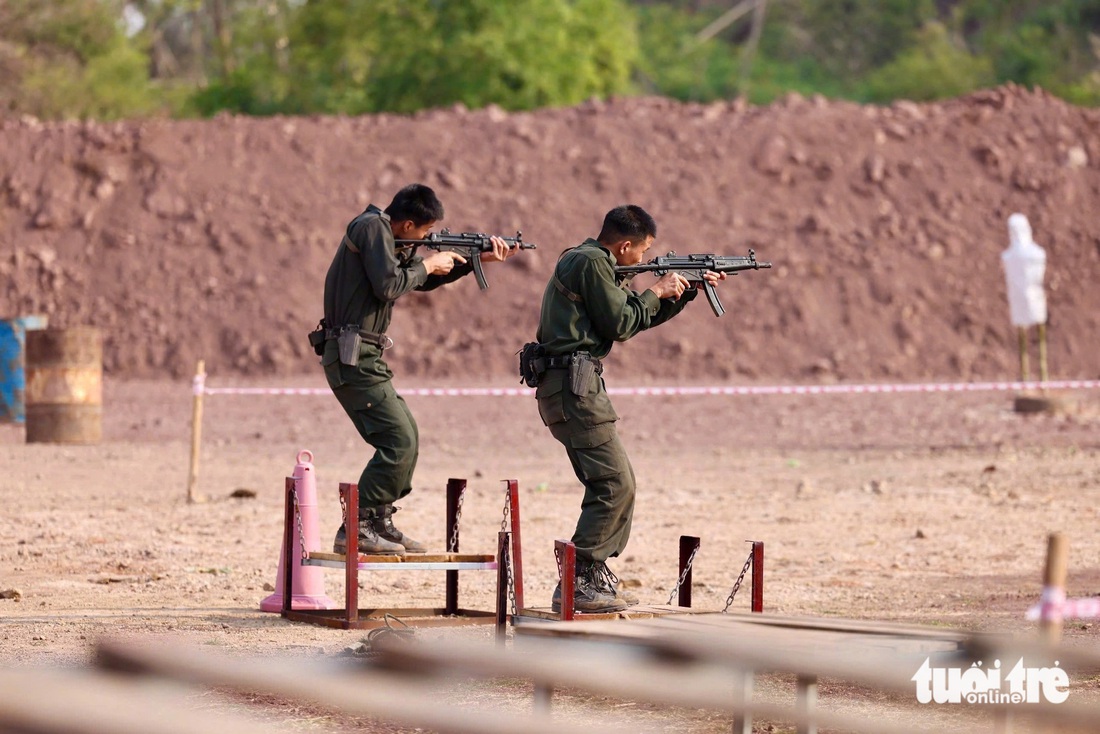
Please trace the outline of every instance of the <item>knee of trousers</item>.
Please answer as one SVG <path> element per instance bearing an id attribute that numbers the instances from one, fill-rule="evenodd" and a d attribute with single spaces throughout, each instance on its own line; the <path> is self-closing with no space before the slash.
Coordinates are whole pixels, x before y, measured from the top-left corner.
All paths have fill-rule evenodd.
<path id="1" fill-rule="evenodd" d="M 571 459 L 579 478 L 587 485 L 602 485 L 616 494 L 621 493 L 634 494 L 634 474 L 626 452 L 618 436 L 613 423 L 608 423 L 570 435 L 562 442 L 566 444 Z"/>

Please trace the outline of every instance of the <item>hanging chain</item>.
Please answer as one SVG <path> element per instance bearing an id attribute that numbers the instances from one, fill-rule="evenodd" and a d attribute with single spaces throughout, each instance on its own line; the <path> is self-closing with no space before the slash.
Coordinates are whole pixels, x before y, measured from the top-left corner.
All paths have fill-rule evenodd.
<path id="1" fill-rule="evenodd" d="M 449 552 L 457 552 L 459 528 L 465 491 L 461 491 L 458 495 L 455 518 L 454 524 L 448 548 Z"/>
<path id="2" fill-rule="evenodd" d="M 348 530 L 347 519 L 347 505 L 346 496 L 344 492 L 339 492 L 339 500 L 341 509 L 341 513 L 342 523 L 344 526 L 346 531 Z"/>
<path id="3" fill-rule="evenodd" d="M 514 620 L 518 613 L 517 608 L 517 602 L 515 592 L 515 581 L 513 576 L 513 572 L 510 553 L 505 553 L 503 560 L 505 567 L 505 571 L 507 575 L 507 594 L 510 604 L 511 613 Z"/>
<path id="4" fill-rule="evenodd" d="M 515 579 L 513 573 L 513 566 L 511 558 L 512 548 L 515 538 L 511 536 L 511 541 L 509 544 L 509 552 L 505 554 L 504 560 L 507 576 L 508 592 L 513 619 L 517 616 L 517 604 L 515 590 Z M 505 498 L 502 516 L 501 528 L 501 532 L 510 532 L 511 504 L 510 486 L 505 481 Z"/>
<path id="5" fill-rule="evenodd" d="M 737 593 L 748 571 L 752 564 L 753 558 L 753 550 L 750 549 L 747 559 L 738 577 L 735 582 L 723 608 L 721 613 L 726 613 L 729 608 L 732 604 Z"/>
<path id="6" fill-rule="evenodd" d="M 298 495 L 295 482 L 292 492 L 296 522 L 302 562 L 308 559 L 308 553 L 305 546 L 305 538 L 303 528 L 302 514 L 300 508 Z"/>
<path id="7" fill-rule="evenodd" d="M 509 522 L 511 513 L 510 490 L 506 481 L 505 483 L 505 498 L 502 516 L 501 529 L 500 527 L 501 532 L 507 532 L 509 529 Z"/>
<path id="8" fill-rule="evenodd" d="M 667 604 L 672 605 L 673 601 L 681 587 L 685 581 L 688 574 L 690 573 L 694 559 L 700 547 L 701 546 L 696 546 L 692 551 L 685 565 L 684 569 L 671 592 Z"/>

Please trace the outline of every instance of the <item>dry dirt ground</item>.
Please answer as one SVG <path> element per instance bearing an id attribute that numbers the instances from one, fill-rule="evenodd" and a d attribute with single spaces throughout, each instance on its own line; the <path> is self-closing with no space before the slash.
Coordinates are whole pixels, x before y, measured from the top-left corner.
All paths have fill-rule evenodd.
<path id="1" fill-rule="evenodd" d="M 355 480 L 367 455 L 332 397 L 209 397 L 199 484 L 209 503 L 186 503 L 191 370 L 205 358 L 213 385 L 321 385 L 305 336 L 319 317 L 323 277 L 346 222 L 370 202 L 385 205 L 405 182 L 424 181 L 440 192 L 451 229 L 522 234 L 540 247 L 487 272 L 491 288 L 480 294 L 471 280 L 401 301 L 391 329 L 399 388 L 444 381 L 515 387 L 515 351 L 535 333 L 538 301 L 557 253 L 594 234 L 605 211 L 627 201 L 645 206 L 659 221 L 658 251 L 756 253 L 776 266 L 722 285 L 727 315 L 718 321 L 699 303 L 670 325 L 616 347 L 607 377 L 612 388 L 648 381 L 754 384 L 1005 380 L 1018 373 L 1001 266 L 1008 215 L 1025 212 L 1047 256 L 1051 377 L 1096 380 L 1100 321 L 1100 113 L 1010 85 L 935 104 L 876 107 L 794 95 L 767 107 L 628 98 L 525 113 L 455 108 L 398 116 L 72 122 L 0 118 L 0 318 L 44 313 L 53 327 L 96 326 L 104 333 L 105 440 L 91 448 L 25 445 L 18 430 L 0 429 L 0 591 L 18 589 L 21 599 L 0 599 L 0 665 L 19 668 L 82 665 L 99 636 L 170 637 L 243 654 L 333 657 L 363 634 L 292 625 L 256 609 L 276 575 L 284 480 L 302 447 L 314 451 L 320 484 L 320 534 L 327 544 L 339 520 L 336 483 Z M 1095 391 L 1066 396 L 1070 409 L 1054 415 L 1017 416 L 1006 393 L 616 399 L 640 484 L 634 537 L 614 568 L 648 602 L 665 602 L 675 579 L 677 537 L 684 532 L 704 539 L 696 565 L 696 606 L 720 609 L 753 539 L 766 543 L 766 609 L 780 613 L 892 620 L 1031 634 L 1023 613 L 1038 597 L 1047 533 L 1060 529 L 1070 538 L 1070 596 L 1100 593 L 1096 495 L 1100 490 L 1100 399 Z M 520 480 L 528 599 L 546 605 L 554 582 L 552 540 L 571 534 L 581 494 L 563 451 L 547 434 L 528 398 L 409 398 L 424 437 L 416 488 L 397 517 L 405 531 L 443 546 L 445 483 L 452 475 L 469 479 L 462 548 L 491 551 L 503 506 L 502 478 Z M 433 606 L 443 599 L 443 575 L 390 573 L 364 578 L 363 604 Z M 604 713 L 636 713 L 639 730 L 726 732 L 725 718 L 602 702 Z M 262 698 L 239 704 L 292 728 L 394 730 Z M 492 582 L 473 574 L 463 580 L 462 602 L 490 609 Z M 830 706 L 868 701 L 870 694 L 832 686 L 821 691 Z M 1093 641 L 1091 625 L 1073 622 L 1065 634 L 1077 644 Z M 1074 696 L 1100 698 L 1094 678 L 1074 678 Z M 330 573 L 327 592 L 341 598 L 340 574 Z M 229 497 L 239 487 L 256 491 L 254 500 Z"/>
<path id="2" fill-rule="evenodd" d="M 786 614 L 889 620 L 1032 635 L 1023 613 L 1039 596 L 1047 533 L 1061 530 L 1069 538 L 1069 596 L 1100 594 L 1100 430 L 1100 397 L 1094 392 L 1066 393 L 1066 410 L 1054 415 L 1019 415 L 1006 392 L 948 394 L 724 397 L 616 397 L 623 435 L 632 453 L 640 488 L 630 549 L 611 566 L 647 602 L 664 603 L 675 580 L 677 538 L 682 532 L 703 537 L 696 568 L 695 606 L 720 610 L 753 540 L 766 543 L 765 609 Z M 283 478 L 292 471 L 299 448 L 316 454 L 320 534 L 326 545 L 339 521 L 336 483 L 355 480 L 367 455 L 335 400 L 327 396 L 207 396 L 199 490 L 209 502 L 186 503 L 191 395 L 186 381 L 108 381 L 104 401 L 104 441 L 95 447 L 24 444 L 19 429 L 0 432 L 0 589 L 18 589 L 22 598 L 0 600 L 0 667 L 66 667 L 87 663 L 95 641 L 105 635 L 179 640 L 247 655 L 336 656 L 365 634 L 294 624 L 257 610 L 275 578 L 281 531 Z M 401 504 L 400 527 L 442 549 L 444 538 L 444 487 L 449 476 L 470 482 L 462 517 L 464 550 L 492 552 L 502 514 L 504 478 L 519 479 L 528 604 L 547 605 L 554 582 L 553 539 L 570 535 L 582 493 L 563 452 L 542 427 L 530 397 L 409 397 L 421 426 L 422 454 L 413 494 Z M 363 606 L 435 606 L 443 599 L 443 573 L 370 574 L 361 581 Z M 404 731 L 258 697 L 231 703 L 295 729 Z M 607 706 L 647 731 L 726 731 L 729 720 L 704 712 L 635 707 L 625 711 Z M 468 573 L 459 597 L 465 607 L 492 609 L 492 574 Z M 854 705 L 871 695 L 825 685 L 821 705 Z M 1094 644 L 1095 626 L 1073 621 L 1065 634 L 1074 644 Z M 1097 679 L 1082 677 L 1071 681 L 1078 700 L 1100 700 Z M 424 631 L 426 639 L 490 636 L 484 629 Z M 326 591 L 340 600 L 343 580 L 336 572 L 326 575 Z M 229 498 L 238 487 L 256 490 L 255 499 Z M 741 593 L 731 609 L 746 612 L 749 595 Z M 252 380 L 216 386 L 289 384 Z M 292 385 L 319 388 L 321 381 L 303 378 Z"/>

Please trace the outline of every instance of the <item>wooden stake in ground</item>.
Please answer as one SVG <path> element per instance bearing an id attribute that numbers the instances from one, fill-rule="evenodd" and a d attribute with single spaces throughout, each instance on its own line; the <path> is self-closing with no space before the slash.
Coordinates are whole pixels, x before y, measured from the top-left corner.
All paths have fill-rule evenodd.
<path id="1" fill-rule="evenodd" d="M 1050 643 L 1057 643 L 1061 637 L 1063 625 L 1063 618 L 1061 606 L 1065 599 L 1065 588 L 1068 560 L 1068 545 L 1064 535 L 1056 532 L 1048 536 L 1048 548 L 1043 580 L 1042 607 L 1040 622 L 1040 633 L 1044 640 Z"/>
<path id="2" fill-rule="evenodd" d="M 199 467 L 201 440 L 201 431 L 205 374 L 205 360 L 198 360 L 194 379 L 190 465 L 187 492 L 188 503 L 196 503 L 205 501 L 205 497 L 196 492 Z"/>

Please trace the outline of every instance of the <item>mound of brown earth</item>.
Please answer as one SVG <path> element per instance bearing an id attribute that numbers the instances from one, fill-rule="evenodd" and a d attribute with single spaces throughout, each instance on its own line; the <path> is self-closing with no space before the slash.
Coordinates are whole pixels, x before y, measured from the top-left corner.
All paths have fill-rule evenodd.
<path id="1" fill-rule="evenodd" d="M 418 180 L 435 187 L 446 205 L 450 229 L 523 234 L 540 249 L 487 271 L 491 289 L 480 293 L 471 277 L 431 294 L 411 294 L 397 306 L 390 361 L 399 375 L 500 382 L 514 375 L 514 351 L 534 334 L 541 292 L 557 253 L 596 233 L 605 210 L 627 201 L 645 206 L 659 221 L 658 250 L 743 254 L 751 247 L 775 269 L 740 275 L 720 290 L 729 314 L 717 320 L 702 301 L 674 322 L 615 349 L 613 374 L 660 380 L 798 381 L 1015 378 L 1017 360 L 999 255 L 1007 245 L 1006 218 L 1024 212 L 1048 255 L 1051 372 L 1054 377 L 1096 378 L 1100 351 L 1100 113 L 1010 86 L 939 104 L 875 107 L 794 97 L 761 109 L 738 102 L 701 105 L 642 98 L 525 113 L 455 109 L 400 116 L 258 119 L 222 116 L 212 120 L 54 124 L 25 119 L 0 122 L 0 317 L 45 312 L 54 326 L 97 325 L 106 333 L 105 369 L 114 376 L 187 375 L 201 357 L 213 375 L 294 375 L 318 369 L 305 337 L 320 316 L 322 279 L 347 221 L 371 201 L 384 206 L 399 186 Z"/>

